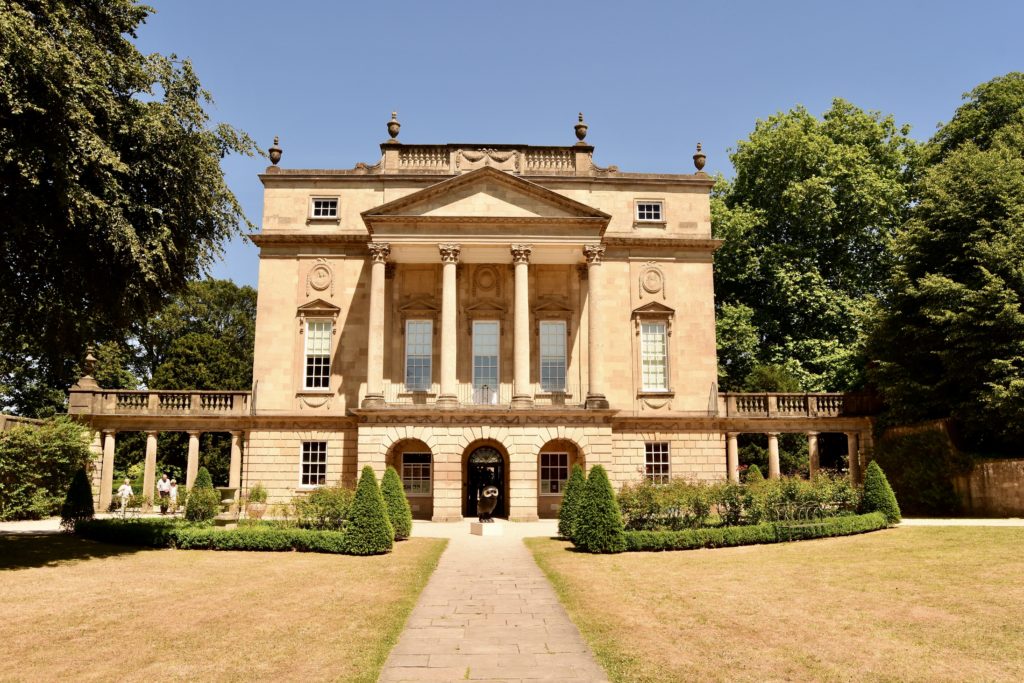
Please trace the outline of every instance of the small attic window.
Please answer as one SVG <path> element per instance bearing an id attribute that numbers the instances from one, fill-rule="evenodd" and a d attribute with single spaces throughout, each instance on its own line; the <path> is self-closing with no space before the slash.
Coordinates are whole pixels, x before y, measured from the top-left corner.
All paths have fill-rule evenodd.
<path id="1" fill-rule="evenodd" d="M 311 212 L 310 217 L 316 219 L 321 219 L 326 218 L 330 219 L 337 218 L 338 214 L 338 198 L 314 197 L 311 202 Z"/>
<path id="2" fill-rule="evenodd" d="M 636 201 L 636 222 L 649 222 L 659 223 L 664 221 L 662 206 L 662 201 L 646 200 Z"/>

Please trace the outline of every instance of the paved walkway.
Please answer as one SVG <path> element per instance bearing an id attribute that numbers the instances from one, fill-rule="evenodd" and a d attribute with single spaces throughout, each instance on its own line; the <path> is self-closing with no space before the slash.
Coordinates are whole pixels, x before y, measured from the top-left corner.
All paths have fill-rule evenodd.
<path id="1" fill-rule="evenodd" d="M 380 683 L 440 681 L 518 681 L 551 680 L 574 682 L 605 682 L 606 676 L 558 600 L 553 589 L 522 542 L 523 537 L 553 535 L 557 527 L 555 523 L 501 523 L 505 534 L 497 537 L 471 536 L 468 522 L 439 524 L 417 522 L 413 527 L 415 536 L 447 537 L 451 539 L 382 672 Z"/>

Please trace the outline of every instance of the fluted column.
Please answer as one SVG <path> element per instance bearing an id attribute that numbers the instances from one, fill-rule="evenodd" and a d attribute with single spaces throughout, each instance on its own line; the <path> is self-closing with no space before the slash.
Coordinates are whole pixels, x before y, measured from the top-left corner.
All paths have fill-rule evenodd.
<path id="1" fill-rule="evenodd" d="M 777 479 L 781 476 L 778 439 L 779 433 L 775 432 L 768 432 L 768 466 L 770 479 Z"/>
<path id="2" fill-rule="evenodd" d="M 587 261 L 588 281 L 588 353 L 589 357 L 588 368 L 588 389 L 585 407 L 593 409 L 607 409 L 609 405 L 604 393 L 602 364 L 605 359 L 604 342 L 607 331 L 604 327 L 602 305 L 599 300 L 603 295 L 602 287 L 603 281 L 601 264 L 605 250 L 604 245 L 586 245 L 583 250 Z"/>
<path id="3" fill-rule="evenodd" d="M 818 437 L 820 433 L 811 431 L 807 433 L 808 440 L 809 462 L 809 478 L 812 479 L 816 476 L 820 468 L 820 458 Z"/>
<path id="4" fill-rule="evenodd" d="M 514 382 L 512 402 L 513 407 L 524 408 L 531 406 L 533 402 L 529 385 L 530 367 L 529 303 L 528 270 L 529 257 L 532 251 L 530 245 L 520 244 L 512 244 L 511 249 L 514 266 Z"/>
<path id="5" fill-rule="evenodd" d="M 116 430 L 103 431 L 103 451 L 101 467 L 101 477 L 99 489 L 99 507 L 98 512 L 106 512 L 112 500 L 113 490 L 113 478 L 116 440 Z"/>
<path id="6" fill-rule="evenodd" d="M 458 405 L 456 367 L 457 328 L 456 319 L 457 293 L 456 269 L 461 249 L 459 244 L 439 244 L 439 250 L 443 265 L 441 327 L 441 356 L 440 393 L 437 406 L 451 408 Z"/>
<path id="7" fill-rule="evenodd" d="M 146 431 L 146 449 L 142 495 L 144 500 L 147 499 L 151 502 L 145 506 L 147 510 L 152 509 L 152 503 L 155 493 L 155 475 L 157 452 L 157 443 L 158 431 Z"/>
<path id="8" fill-rule="evenodd" d="M 728 481 L 739 484 L 738 442 L 738 433 L 732 432 L 727 432 L 727 465 Z"/>
<path id="9" fill-rule="evenodd" d="M 367 391 L 362 403 L 363 407 L 379 407 L 384 405 L 383 384 L 384 328 L 385 267 L 390 251 L 390 245 L 386 243 L 369 243 L 368 248 L 372 260 L 368 325 L 367 373 Z"/>
<path id="10" fill-rule="evenodd" d="M 187 455 L 186 478 L 186 489 L 191 490 L 195 482 L 197 476 L 199 464 L 199 439 L 201 432 L 197 431 L 188 431 L 188 438 L 189 436 Z"/>
<path id="11" fill-rule="evenodd" d="M 848 451 L 848 455 L 849 475 L 852 483 L 857 484 L 861 484 L 861 475 L 859 457 L 859 434 L 856 432 L 846 432 Z"/>
<path id="12" fill-rule="evenodd" d="M 237 500 L 238 490 L 240 488 L 241 468 L 241 444 L 242 432 L 236 431 L 230 433 L 231 440 L 229 472 L 229 479 L 228 486 L 235 489 L 235 500 Z"/>

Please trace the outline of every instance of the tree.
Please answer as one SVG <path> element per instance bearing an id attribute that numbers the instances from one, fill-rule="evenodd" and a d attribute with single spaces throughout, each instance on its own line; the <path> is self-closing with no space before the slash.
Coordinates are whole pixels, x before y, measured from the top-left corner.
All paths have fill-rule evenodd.
<path id="1" fill-rule="evenodd" d="M 898 524 L 901 519 L 901 512 L 894 493 L 882 469 L 875 461 L 871 461 L 867 467 L 861 503 L 861 513 L 882 512 L 890 524 Z"/>
<path id="2" fill-rule="evenodd" d="M 198 471 L 194 485 L 188 493 L 185 508 L 185 519 L 192 522 L 206 522 L 211 520 L 217 515 L 220 505 L 220 495 L 213 487 L 212 481 L 209 471 L 204 467 L 200 467 Z M 152 491 L 143 493 L 147 495 L 152 495 Z"/>
<path id="3" fill-rule="evenodd" d="M 80 467 L 76 471 L 68 488 L 64 502 L 61 508 L 61 525 L 67 532 L 73 532 L 78 521 L 93 519 L 95 512 L 91 484 L 85 467 Z"/>
<path id="4" fill-rule="evenodd" d="M 356 555 L 368 555 L 383 554 L 392 551 L 395 535 L 395 531 L 389 520 L 385 502 L 372 467 L 364 466 L 350 510 L 348 523 L 345 533 L 346 553 Z"/>
<path id="5" fill-rule="evenodd" d="M 0 520 L 37 519 L 58 513 L 62 501 L 76 470 L 88 467 L 91 458 L 86 429 L 66 416 L 49 419 L 41 424 L 20 425 L 0 433 Z"/>
<path id="6" fill-rule="evenodd" d="M 730 157 L 737 173 L 732 183 L 719 179 L 711 197 L 714 234 L 725 240 L 715 259 L 717 310 L 726 329 L 720 340 L 725 361 L 722 389 L 737 389 L 754 363 L 750 358 L 751 339 L 757 339 L 756 363 L 784 365 L 805 390 L 852 389 L 862 382 L 861 320 L 873 297 L 880 294 L 890 270 L 889 240 L 907 216 L 916 150 L 906 127 L 897 127 L 892 117 L 864 111 L 838 98 L 820 120 L 801 107 L 758 121 L 748 140 L 741 141 Z"/>
<path id="7" fill-rule="evenodd" d="M 1012 73 L 978 86 L 929 144 L 925 155 L 929 163 L 918 184 L 919 200 L 910 219 L 896 238 L 897 263 L 891 282 L 892 294 L 884 300 L 870 335 L 869 351 L 876 362 L 872 374 L 888 405 L 887 421 L 901 423 L 951 416 L 968 450 L 1013 453 L 1024 434 L 1024 268 L 1024 98 L 1024 74 Z"/>
<path id="8" fill-rule="evenodd" d="M 381 492 L 386 505 L 389 519 L 394 530 L 395 540 L 405 540 L 411 535 L 412 525 L 412 512 L 397 470 L 389 465 L 381 482 Z"/>
<path id="9" fill-rule="evenodd" d="M 558 532 L 561 537 L 571 540 L 575 537 L 573 531 L 579 512 L 580 503 L 586 488 L 586 477 L 582 467 L 578 464 L 574 464 L 564 492 L 559 514 Z"/>
<path id="10" fill-rule="evenodd" d="M 573 544 L 590 553 L 619 553 L 627 549 L 621 513 L 605 469 L 599 464 L 591 468 L 573 532 Z"/>
<path id="11" fill-rule="evenodd" d="M 5 301 L 0 331 L 0 371 L 20 409 L 40 411 L 55 397 L 21 392 L 23 383 L 64 390 L 75 378 L 72 372 L 88 341 L 119 340 L 134 322 L 146 318 L 209 266 L 224 239 L 238 233 L 245 216 L 222 176 L 220 157 L 233 152 L 251 155 L 257 151 L 251 138 L 222 123 L 211 127 L 204 108 L 212 99 L 202 88 L 189 61 L 170 56 L 141 54 L 130 41 L 150 10 L 129 0 L 97 2 L 3 0 L 0 10 L 0 61 L 5 76 L 0 81 L 0 209 L 5 225 L 0 234 L 0 296 Z"/>

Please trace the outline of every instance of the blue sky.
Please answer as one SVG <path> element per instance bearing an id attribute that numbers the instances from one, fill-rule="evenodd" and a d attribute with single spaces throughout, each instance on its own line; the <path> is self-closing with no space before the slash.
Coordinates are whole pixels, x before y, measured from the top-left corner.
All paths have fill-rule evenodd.
<path id="1" fill-rule="evenodd" d="M 819 115 L 837 97 L 894 115 L 922 140 L 951 115 L 966 90 L 997 75 L 1024 68 L 1024 2 L 811 2 L 491 2 L 479 1 L 387 2 L 148 0 L 157 11 L 139 31 L 139 49 L 190 58 L 204 86 L 215 95 L 211 116 L 248 132 L 265 148 L 280 135 L 284 167 L 347 168 L 360 161 L 376 163 L 392 109 L 403 125 L 400 140 L 411 143 L 480 142 L 571 145 L 577 111 L 584 112 L 597 163 L 640 172 L 691 172 L 693 147 L 700 140 L 708 156 L 706 171 L 731 173 L 727 152 L 750 133 L 756 120 L 800 104 Z M 267 160 L 236 157 L 223 160 L 228 181 L 252 223 L 260 225 L 262 189 L 257 177 Z M 211 274 L 255 286 L 259 267 L 256 247 L 236 238 Z"/>

